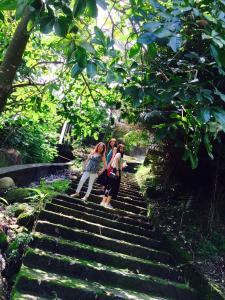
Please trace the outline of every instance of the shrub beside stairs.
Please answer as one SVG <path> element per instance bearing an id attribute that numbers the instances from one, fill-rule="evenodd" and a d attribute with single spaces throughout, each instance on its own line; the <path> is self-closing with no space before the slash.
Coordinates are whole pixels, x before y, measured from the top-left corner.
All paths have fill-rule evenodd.
<path id="1" fill-rule="evenodd" d="M 131 168 L 123 177 L 118 199 L 112 201 L 113 209 L 107 209 L 99 205 L 102 193 L 100 185 L 95 184 L 87 204 L 83 200 L 71 198 L 70 194 L 74 193 L 78 180 L 73 181 L 67 195 L 59 195 L 46 205 L 40 215 L 33 235 L 33 239 L 24 257 L 23 264 L 17 278 L 12 294 L 11 299 L 15 300 L 54 299 L 66 299 L 71 300 L 88 299 L 96 299 L 175 300 L 201 300 L 196 290 L 192 289 L 185 280 L 182 273 L 163 243 L 160 236 L 151 224 L 150 220 L 146 216 L 146 204 L 133 177 Z"/>

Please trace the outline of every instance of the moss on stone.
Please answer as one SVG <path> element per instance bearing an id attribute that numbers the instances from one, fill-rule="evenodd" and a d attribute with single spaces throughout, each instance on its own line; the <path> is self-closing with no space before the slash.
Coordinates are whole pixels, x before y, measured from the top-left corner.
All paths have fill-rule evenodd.
<path id="1" fill-rule="evenodd" d="M 32 192 L 29 190 L 25 188 L 18 188 L 10 190 L 5 194 L 5 197 L 10 204 L 17 202 L 21 203 L 26 202 L 30 202 L 28 201 L 30 200 L 26 199 L 32 195 Z"/>
<path id="2" fill-rule="evenodd" d="M 74 278 L 70 278 L 66 276 L 61 276 L 57 274 L 52 273 L 43 271 L 38 269 L 32 269 L 22 266 L 20 273 L 18 277 L 16 287 L 14 290 L 14 295 L 16 295 L 17 291 L 20 290 L 20 278 L 27 278 L 27 280 L 36 280 L 40 286 L 42 281 L 47 281 L 50 286 L 55 289 L 56 285 L 60 290 L 60 287 L 84 290 L 90 293 L 91 292 L 95 294 L 97 299 L 110 299 L 109 295 L 111 295 L 113 299 L 121 299 L 144 300 L 168 300 L 169 298 L 163 299 L 165 298 L 150 296 L 145 294 L 123 289 L 121 288 L 103 285 L 99 283 L 95 282 L 84 281 L 79 279 Z M 12 300 L 16 300 L 13 297 Z"/>
<path id="3" fill-rule="evenodd" d="M 85 259 L 72 258 L 64 255 L 59 255 L 58 253 L 56 257 L 54 253 L 37 249 L 29 249 L 26 254 L 27 257 L 29 257 L 34 260 L 38 259 L 38 256 L 43 257 L 41 258 L 46 257 L 47 260 L 48 258 L 49 263 L 55 259 L 59 260 L 60 261 L 66 265 L 75 265 L 77 264 L 88 268 L 92 268 L 99 271 L 105 270 L 106 271 L 111 272 L 120 276 L 121 275 L 128 279 L 130 278 L 139 279 L 147 281 L 152 284 L 156 283 L 161 285 L 165 288 L 169 287 L 167 286 L 172 286 L 179 289 L 184 290 L 190 289 L 189 288 L 188 284 L 174 282 L 157 277 L 155 277 L 148 275 L 140 274 L 136 274 L 132 272 L 127 269 L 121 269 L 102 264 L 94 261 L 90 261 Z M 26 261 L 25 259 L 25 263 L 26 265 Z"/>
<path id="4" fill-rule="evenodd" d="M 3 191 L 4 193 L 4 191 L 15 187 L 15 183 L 14 180 L 10 177 L 2 177 L 4 178 L 0 178 L 0 191 Z"/>

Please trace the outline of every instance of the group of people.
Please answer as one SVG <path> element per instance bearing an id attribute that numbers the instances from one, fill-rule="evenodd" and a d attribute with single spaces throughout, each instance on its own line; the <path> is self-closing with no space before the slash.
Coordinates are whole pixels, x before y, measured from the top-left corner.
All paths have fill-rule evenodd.
<path id="1" fill-rule="evenodd" d="M 123 160 L 124 148 L 124 144 L 117 144 L 117 140 L 113 137 L 108 144 L 108 149 L 103 142 L 98 143 L 89 155 L 85 163 L 84 171 L 76 190 L 76 193 L 71 196 L 76 197 L 80 197 L 80 192 L 85 182 L 89 177 L 89 182 L 87 191 L 85 195 L 82 199 L 85 201 L 87 200 L 91 192 L 95 180 L 104 187 L 104 193 L 103 198 L 100 204 L 101 205 L 107 208 L 113 208 L 111 204 L 111 198 L 116 199 L 119 191 L 121 179 L 121 175 L 122 171 L 127 165 Z M 101 163 L 103 163 L 103 167 L 101 169 Z"/>

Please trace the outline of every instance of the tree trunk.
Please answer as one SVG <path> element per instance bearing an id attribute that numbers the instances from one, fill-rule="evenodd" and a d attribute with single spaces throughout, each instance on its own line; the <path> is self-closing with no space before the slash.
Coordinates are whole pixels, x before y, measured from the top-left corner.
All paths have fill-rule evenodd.
<path id="1" fill-rule="evenodd" d="M 27 30 L 27 26 L 32 14 L 32 13 L 28 7 L 25 11 L 24 15 L 19 23 L 12 39 L 7 49 L 5 56 L 1 65 L 0 66 L 0 115 L 4 108 L 7 102 L 7 98 L 8 98 L 12 91 L 12 84 L 19 66 L 20 66 L 25 49 L 31 33 Z"/>

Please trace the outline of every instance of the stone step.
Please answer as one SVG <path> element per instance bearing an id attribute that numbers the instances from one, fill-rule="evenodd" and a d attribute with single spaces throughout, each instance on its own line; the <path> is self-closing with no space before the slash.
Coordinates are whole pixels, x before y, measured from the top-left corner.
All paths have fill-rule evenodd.
<path id="1" fill-rule="evenodd" d="M 165 246 L 161 237 L 153 227 L 147 215 L 146 203 L 132 174 L 123 173 L 120 190 L 117 200 L 112 200 L 113 209 L 108 209 L 99 205 L 102 199 L 99 195 L 102 193 L 101 186 L 95 183 L 88 202 L 65 195 L 59 195 L 46 204 L 39 216 L 30 246 L 24 257 L 22 268 L 17 278 L 11 299 L 16 300 L 45 300 L 49 299 L 88 300 L 97 299 L 104 300 L 108 299 L 159 300 L 197 300 L 201 299 L 194 290 L 189 287 L 184 278 L 181 271 L 169 253 L 165 251 Z M 73 192 L 79 180 L 74 179 L 68 192 Z M 127 169 L 133 172 L 134 164 Z M 86 183 L 84 189 L 88 188 Z M 85 195 L 82 191 L 81 196 Z"/>
<path id="2" fill-rule="evenodd" d="M 121 189 L 127 191 L 125 190 L 129 191 L 135 195 L 140 195 L 140 189 L 138 185 L 130 185 L 126 183 L 123 182 L 123 178 L 120 184 L 120 187 Z M 76 178 L 78 179 L 73 179 L 71 183 L 75 185 L 76 187 L 80 180 L 80 177 Z M 95 182 L 94 185 L 96 187 L 101 187 L 99 188 L 103 187 L 99 184 Z M 85 183 L 87 186 L 88 180 Z"/>
<path id="3" fill-rule="evenodd" d="M 36 295 L 32 295 L 24 293 L 19 292 L 16 290 L 13 296 L 14 297 L 12 297 L 9 299 L 16 300 L 49 300 L 49 298 L 41 297 Z"/>
<path id="4" fill-rule="evenodd" d="M 141 196 L 138 197 L 134 195 L 130 194 L 126 192 L 119 192 L 118 197 L 118 199 L 121 199 L 127 197 L 127 199 L 131 201 L 130 203 L 139 206 L 146 207 L 146 203 L 145 199 Z M 104 191 L 101 188 L 94 186 L 93 185 L 92 192 L 94 194 L 103 196 L 104 195 Z M 72 184 L 70 188 L 71 189 L 73 193 L 75 193 L 77 186 L 76 184 Z M 86 192 L 87 190 L 88 185 L 86 183 L 81 190 Z"/>
<path id="5" fill-rule="evenodd" d="M 152 231 L 152 226 L 150 222 L 143 222 L 141 218 L 134 218 L 132 214 L 120 214 L 116 214 L 117 210 L 111 210 L 97 204 L 88 202 L 88 204 L 84 201 L 80 199 L 70 197 L 61 195 L 56 198 L 53 199 L 52 202 L 53 203 L 77 210 L 86 212 L 102 217 L 112 220 L 118 221 L 129 225 L 135 226 L 139 232 L 141 236 L 143 231 L 144 231 L 147 236 L 151 236 L 155 234 L 153 230 Z"/>
<path id="6" fill-rule="evenodd" d="M 16 286 L 16 291 L 27 292 L 35 294 L 39 297 L 45 297 L 48 299 L 79 300 L 122 300 L 127 299 L 150 300 L 168 300 L 168 298 L 149 297 L 148 295 L 141 293 L 136 293 L 132 291 L 128 291 L 123 289 L 103 285 L 96 282 L 90 282 L 86 280 L 82 280 L 69 278 L 55 273 L 46 272 L 42 270 L 36 269 L 32 269 L 22 266 L 21 272 L 18 280 Z M 11 300 L 15 300 L 14 296 Z"/>
<path id="7" fill-rule="evenodd" d="M 72 257 L 77 258 L 93 261 L 106 265 L 112 266 L 116 268 L 120 268 L 129 270 L 135 273 L 139 274 L 139 273 L 161 278 L 177 282 L 183 282 L 182 273 L 171 266 L 162 264 L 150 262 L 149 260 L 142 259 L 123 254 L 109 250 L 102 249 L 98 247 L 89 246 L 89 245 L 62 239 L 62 238 L 57 239 L 40 233 L 36 233 L 33 235 L 33 239 L 30 245 L 33 248 L 37 248 L 43 250 L 52 252 L 56 254 L 60 254 Z"/>
<path id="8" fill-rule="evenodd" d="M 151 261 L 158 262 L 166 264 L 174 264 L 170 254 L 166 252 L 156 250 L 126 242 L 121 242 L 120 240 L 102 236 L 99 230 L 99 234 L 96 234 L 74 228 L 72 229 L 69 227 L 44 221 L 38 221 L 36 227 L 35 231 L 42 233 L 52 236 L 70 240 L 94 246 L 132 256 L 145 259 L 150 259 Z"/>
<path id="9" fill-rule="evenodd" d="M 120 186 L 120 192 L 126 194 L 133 196 L 137 198 L 141 198 L 144 196 L 141 194 L 142 193 L 135 190 L 123 187 L 124 186 Z"/>
<path id="10" fill-rule="evenodd" d="M 130 212 L 131 212 L 137 215 L 141 215 L 146 216 L 147 214 L 147 209 L 139 206 L 124 202 L 124 200 L 122 201 L 112 199 L 111 202 L 113 208 L 123 210 Z M 92 193 L 91 193 L 89 197 L 88 201 L 93 202 L 100 204 L 102 200 L 102 197 L 99 196 Z M 82 192 L 80 194 L 82 198 L 85 194 L 86 193 Z M 71 194 L 75 191 L 68 191 L 69 194 Z"/>
<path id="11" fill-rule="evenodd" d="M 132 190 L 140 191 L 140 188 L 137 183 L 132 183 L 128 181 L 128 183 L 122 176 L 121 185 L 121 186 Z"/>
<path id="12" fill-rule="evenodd" d="M 135 200 L 145 202 L 145 200 L 142 195 L 142 194 L 136 191 L 134 192 L 133 190 L 133 193 L 130 189 L 126 189 L 121 186 L 120 185 L 120 189 L 118 195 L 123 196 L 130 196 Z M 92 191 L 93 190 L 97 190 L 98 192 L 99 193 L 104 194 L 104 188 L 100 185 L 96 183 L 94 183 Z M 73 181 L 72 181 L 70 186 L 71 188 L 76 190 L 77 186 L 79 182 L 78 178 L 77 180 Z M 82 188 L 86 190 L 88 186 L 88 179 L 84 184 Z"/>
<path id="13" fill-rule="evenodd" d="M 94 201 L 91 201 L 91 196 L 88 202 L 86 202 L 80 199 L 81 198 L 76 198 L 66 195 L 59 194 L 58 196 L 57 194 L 57 199 L 61 199 L 68 202 L 73 203 L 77 202 L 81 204 L 85 204 L 86 206 L 91 207 L 95 209 L 100 210 L 104 212 L 109 212 L 118 216 L 126 216 L 132 218 L 132 219 L 141 221 L 144 227 L 147 223 L 147 225 L 149 229 L 150 220 L 146 215 L 136 214 L 132 212 L 127 210 L 123 210 L 118 208 L 114 209 L 109 209 L 102 206 L 100 206 L 100 200 L 102 199 L 96 198 L 92 200 Z"/>
<path id="14" fill-rule="evenodd" d="M 148 204 L 144 201 L 142 200 L 135 200 L 129 196 L 119 196 L 118 194 L 117 199 L 118 201 L 124 203 L 139 207 L 140 208 L 145 210 L 147 205 Z M 103 197 L 103 192 L 96 189 L 92 189 L 91 194 L 91 195 L 95 195 L 99 197 L 100 201 Z M 69 188 L 67 192 L 67 193 L 71 195 L 71 194 L 75 194 L 76 190 L 73 188 Z M 83 195 L 86 193 L 87 189 L 88 188 L 83 188 L 80 194 Z M 111 200 L 114 201 L 116 200 Z"/>
<path id="15" fill-rule="evenodd" d="M 171 299 L 197 300 L 195 292 L 185 284 L 176 283 L 153 277 L 141 274 L 135 274 L 124 269 L 118 269 L 98 263 L 79 259 L 73 259 L 69 257 L 61 255 L 55 255 L 51 252 L 44 251 L 37 249 L 29 249 L 27 252 L 23 263 L 30 268 L 56 273 L 61 275 L 91 282 L 96 282 L 100 284 L 106 285 L 110 283 L 111 286 L 137 292 L 145 293 L 149 295 L 154 295 L 160 297 L 167 297 Z"/>
<path id="16" fill-rule="evenodd" d="M 144 197 L 143 196 L 139 188 L 138 189 L 134 189 L 130 187 L 127 187 L 125 184 L 124 186 L 121 182 L 120 189 L 120 191 L 123 192 L 129 193 L 134 196 L 140 197 Z M 103 187 L 97 183 L 96 184 L 95 182 L 94 187 L 99 188 Z M 77 185 L 79 181 L 78 179 L 77 181 L 75 181 Z"/>
<path id="17" fill-rule="evenodd" d="M 68 216 L 72 216 L 77 218 L 84 219 L 90 222 L 104 225 L 108 227 L 116 229 L 125 231 L 132 234 L 136 234 L 137 235 L 155 239 L 158 239 L 156 233 L 139 227 L 121 222 L 118 220 L 114 220 L 110 218 L 107 218 L 104 214 L 101 216 L 97 215 L 95 211 L 93 210 L 88 209 L 88 207 L 76 205 L 78 206 L 68 207 L 67 203 L 63 202 L 59 200 L 53 200 L 52 203 L 47 203 L 46 207 L 46 210 L 58 213 L 61 213 Z"/>
<path id="18" fill-rule="evenodd" d="M 65 216 L 64 214 L 44 209 L 39 215 L 39 220 L 44 221 L 48 221 L 52 223 L 59 224 L 69 227 L 87 231 L 91 233 L 97 234 L 101 234 L 103 236 L 108 237 L 119 240 L 123 243 L 124 241 L 130 243 L 139 245 L 145 247 L 149 247 L 155 249 L 160 249 L 161 245 L 160 241 L 142 236 L 136 235 L 125 231 L 112 228 L 108 227 L 104 224 L 104 219 L 102 219 L 102 225 L 99 221 L 97 224 L 86 220 L 87 215 L 83 214 L 83 220 L 81 213 L 77 213 L 79 217 L 72 216 L 67 214 Z M 70 215 L 72 212 L 70 209 Z"/>

